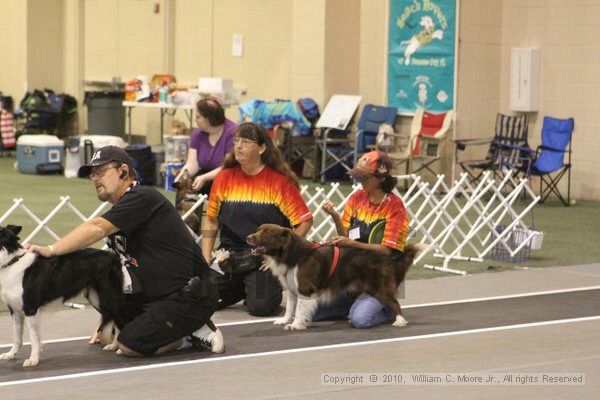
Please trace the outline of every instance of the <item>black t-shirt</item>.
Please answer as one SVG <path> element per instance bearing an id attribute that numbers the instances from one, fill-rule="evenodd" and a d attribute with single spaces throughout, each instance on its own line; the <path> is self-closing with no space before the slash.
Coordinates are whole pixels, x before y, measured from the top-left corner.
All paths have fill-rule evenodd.
<path id="1" fill-rule="evenodd" d="M 102 216 L 120 230 L 111 239 L 120 244 L 132 264 L 138 268 L 133 268 L 142 285 L 145 299 L 149 301 L 161 298 L 182 288 L 191 277 L 202 275 L 208 271 L 208 265 L 202 256 L 199 248 L 173 205 L 154 188 L 137 185 L 126 192 L 112 208 Z"/>

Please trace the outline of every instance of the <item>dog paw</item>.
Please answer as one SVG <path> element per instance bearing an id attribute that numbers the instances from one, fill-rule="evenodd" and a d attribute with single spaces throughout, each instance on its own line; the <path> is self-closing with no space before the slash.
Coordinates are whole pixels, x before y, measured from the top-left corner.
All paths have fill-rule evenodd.
<path id="1" fill-rule="evenodd" d="M 23 362 L 23 367 L 31 367 L 35 366 L 39 364 L 39 359 L 29 358 Z"/>
<path id="2" fill-rule="evenodd" d="M 283 317 L 282 318 L 278 318 L 274 320 L 273 324 L 276 325 L 286 325 L 290 323 L 291 321 L 290 319 Z"/>
<path id="3" fill-rule="evenodd" d="M 118 350 L 119 350 L 119 348 L 118 344 L 112 343 L 108 345 L 105 345 L 103 348 L 104 351 L 114 352 Z"/>
<path id="4" fill-rule="evenodd" d="M 218 263 L 222 262 L 230 258 L 230 253 L 228 250 L 222 249 L 218 249 L 220 250 L 215 251 L 215 257 Z"/>
<path id="5" fill-rule="evenodd" d="M 122 355 L 123 353 L 121 349 L 118 349 L 116 352 L 117 355 Z"/>
<path id="6" fill-rule="evenodd" d="M 306 327 L 308 326 L 297 323 L 293 322 L 295 323 L 288 324 L 284 326 L 284 330 L 289 331 L 300 330 L 304 330 L 308 328 Z"/>
<path id="7" fill-rule="evenodd" d="M 400 315 L 399 314 L 396 318 L 395 322 L 392 325 L 396 327 L 403 327 L 407 325 L 407 321 Z"/>
<path id="8" fill-rule="evenodd" d="M 0 354 L 0 360 L 11 360 L 15 359 L 15 353 L 9 352 L 5 352 L 7 353 Z"/>

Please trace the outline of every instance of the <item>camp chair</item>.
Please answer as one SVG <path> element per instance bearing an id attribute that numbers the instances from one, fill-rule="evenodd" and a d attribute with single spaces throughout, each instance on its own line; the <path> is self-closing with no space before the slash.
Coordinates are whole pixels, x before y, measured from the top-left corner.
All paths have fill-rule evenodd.
<path id="1" fill-rule="evenodd" d="M 481 177 L 483 172 L 487 170 L 493 170 L 495 175 L 502 174 L 501 168 L 520 169 L 526 157 L 524 156 L 523 149 L 527 147 L 528 121 L 527 115 L 517 116 L 507 116 L 498 112 L 496 120 L 494 137 L 490 139 L 463 139 L 455 141 L 455 145 L 456 159 L 461 167 L 470 177 L 472 182 L 478 181 Z M 487 153 L 485 159 L 465 160 L 460 160 L 458 152 L 466 149 L 467 146 L 477 146 L 489 144 Z"/>
<path id="2" fill-rule="evenodd" d="M 406 143 L 400 142 L 402 135 L 392 134 L 384 132 L 382 133 L 384 137 L 379 138 L 376 147 L 385 151 L 387 147 L 381 144 L 386 141 L 385 137 L 390 135 L 396 137 L 396 146 L 387 149 L 388 154 L 396 166 L 406 164 L 406 174 L 417 173 L 422 170 L 426 170 L 435 175 L 436 174 L 431 167 L 437 161 L 441 160 L 442 151 L 444 142 L 452 122 L 454 113 L 452 110 L 439 114 L 432 114 L 419 107 L 416 112 L 412 122 L 410 135 Z"/>
<path id="3" fill-rule="evenodd" d="M 333 95 L 326 106 L 316 125 L 317 130 L 315 164 L 319 166 L 315 177 L 324 183 L 326 179 L 335 180 L 342 180 L 347 178 L 347 172 L 352 168 L 354 157 L 355 149 L 350 136 L 350 128 L 353 124 L 355 115 L 361 100 L 361 96 L 345 95 Z"/>
<path id="4" fill-rule="evenodd" d="M 572 135 L 574 128 L 574 118 L 562 119 L 558 119 L 546 116 L 544 117 L 541 135 L 542 139 L 541 145 L 537 147 L 533 161 L 530 167 L 526 169 L 527 176 L 538 176 L 540 179 L 540 203 L 543 203 L 553 192 L 559 199 L 566 206 L 570 206 L 570 196 L 571 148 Z M 562 195 L 557 186 L 559 182 L 566 174 L 567 178 L 567 196 L 566 200 Z M 565 153 L 569 154 L 565 163 Z"/>
<path id="5" fill-rule="evenodd" d="M 386 107 L 367 104 L 364 108 L 358 123 L 357 130 L 355 137 L 354 152 L 354 164 L 355 166 L 359 157 L 368 150 L 370 146 L 374 145 L 380 126 L 383 124 L 394 126 L 397 114 L 397 107 Z"/>

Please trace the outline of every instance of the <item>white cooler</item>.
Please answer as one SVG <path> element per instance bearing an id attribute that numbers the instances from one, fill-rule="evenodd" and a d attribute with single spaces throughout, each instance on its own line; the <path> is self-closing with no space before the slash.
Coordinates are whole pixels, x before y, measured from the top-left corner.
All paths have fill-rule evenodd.
<path id="1" fill-rule="evenodd" d="M 19 172 L 31 174 L 41 173 L 62 172 L 64 156 L 64 145 L 63 141 L 52 135 L 21 135 L 17 142 L 17 168 Z"/>
<path id="2" fill-rule="evenodd" d="M 122 148 L 126 148 L 127 144 L 122 138 L 118 136 L 108 135 L 84 135 L 79 138 L 79 158 L 81 163 L 84 164 L 90 160 L 94 152 L 98 149 L 105 146 L 109 145 L 113 145 Z"/>

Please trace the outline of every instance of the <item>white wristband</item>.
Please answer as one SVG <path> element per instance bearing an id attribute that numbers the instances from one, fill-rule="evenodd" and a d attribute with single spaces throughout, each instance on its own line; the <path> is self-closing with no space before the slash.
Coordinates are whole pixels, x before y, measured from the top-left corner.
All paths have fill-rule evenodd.
<path id="1" fill-rule="evenodd" d="M 49 245 L 47 246 L 50 251 L 51 255 L 52 256 L 56 256 L 56 252 L 53 246 L 51 245 Z"/>

